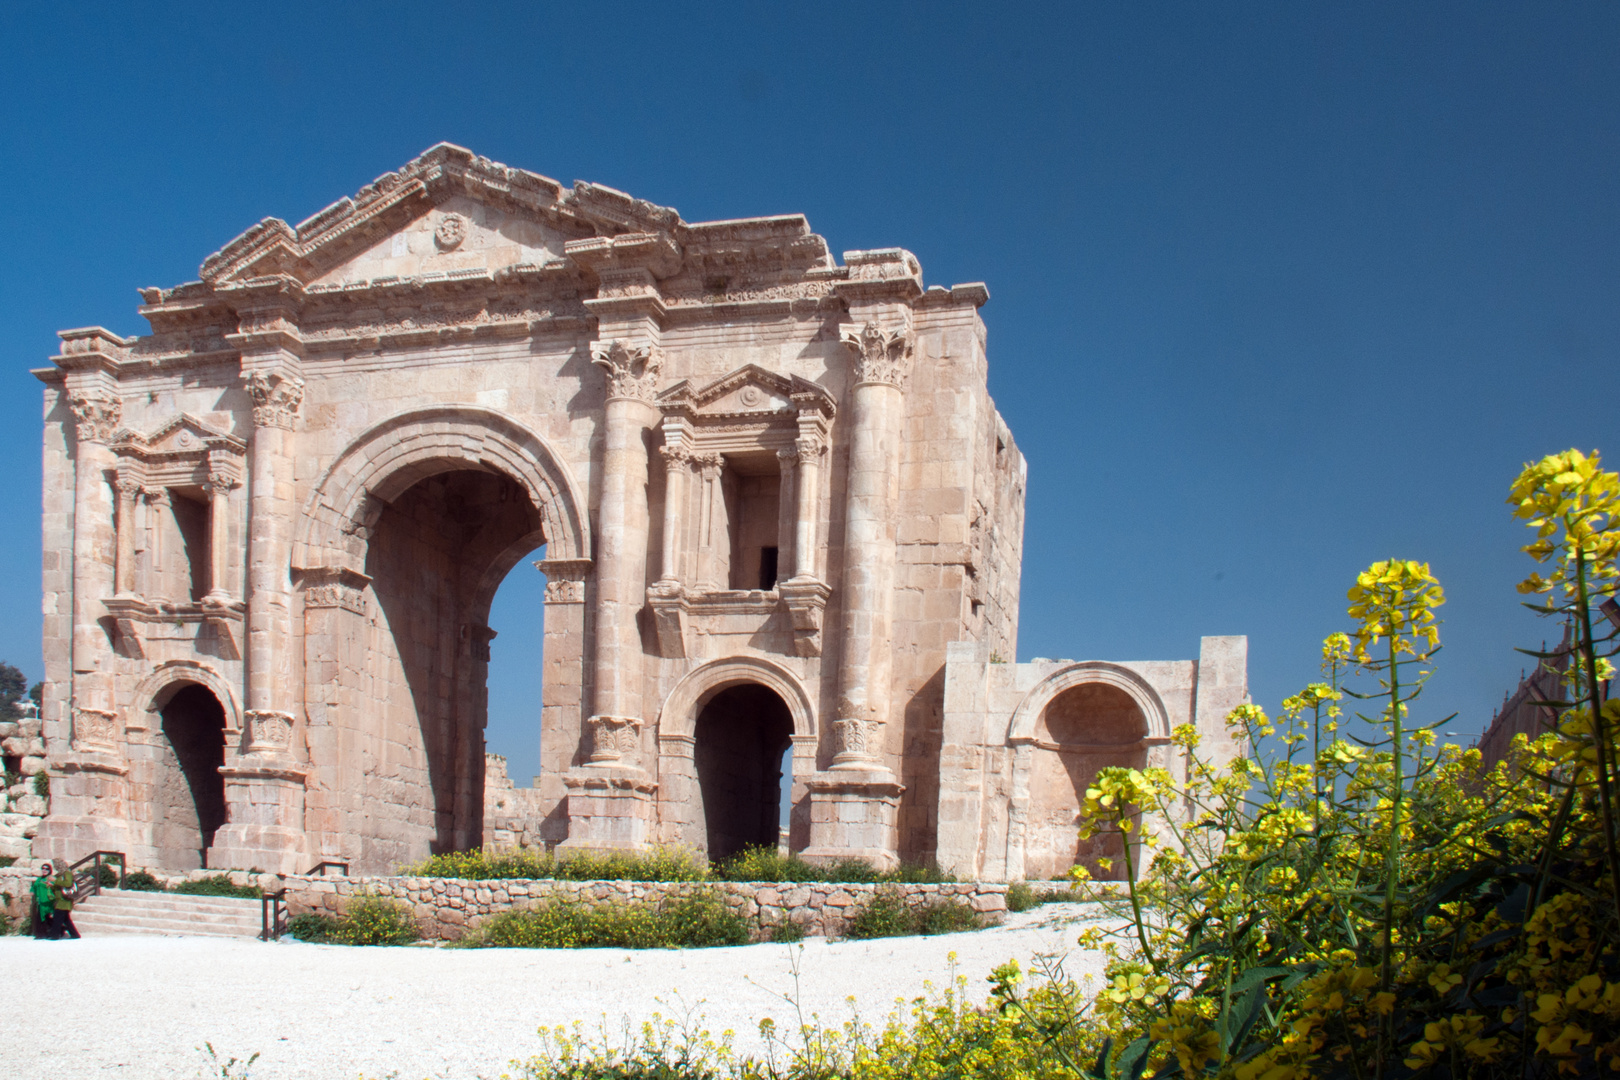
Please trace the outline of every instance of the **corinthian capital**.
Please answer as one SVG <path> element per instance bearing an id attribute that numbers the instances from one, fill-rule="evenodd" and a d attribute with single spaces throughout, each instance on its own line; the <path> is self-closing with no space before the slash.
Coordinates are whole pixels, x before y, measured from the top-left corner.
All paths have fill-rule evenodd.
<path id="1" fill-rule="evenodd" d="M 303 396 L 303 380 L 278 374 L 255 371 L 247 379 L 247 390 L 253 402 L 253 422 L 256 427 L 271 427 L 289 430 L 293 428 Z"/>
<path id="2" fill-rule="evenodd" d="M 76 418 L 76 437 L 81 442 L 108 443 L 121 423 L 121 400 L 115 396 L 94 392 L 72 392 L 69 398 L 69 404 Z"/>
<path id="3" fill-rule="evenodd" d="M 661 371 L 663 362 L 661 351 L 655 346 L 645 344 L 637 345 L 616 339 L 592 344 L 592 363 L 603 368 L 608 380 L 608 398 L 624 397 L 647 402 L 654 400 L 657 378 Z"/>
<path id="4" fill-rule="evenodd" d="M 905 389 L 913 348 L 913 336 L 910 330 L 903 328 L 890 332 L 884 331 L 872 322 L 868 322 L 858 331 L 845 331 L 841 340 L 854 354 L 854 385 L 865 383 L 881 383 Z"/>

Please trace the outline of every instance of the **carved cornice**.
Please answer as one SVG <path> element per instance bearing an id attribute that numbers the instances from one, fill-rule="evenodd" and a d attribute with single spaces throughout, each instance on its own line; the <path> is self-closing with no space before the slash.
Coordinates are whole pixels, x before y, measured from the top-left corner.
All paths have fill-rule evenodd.
<path id="1" fill-rule="evenodd" d="M 584 602 L 584 581 L 592 563 L 587 559 L 544 559 L 534 561 L 533 565 L 547 577 L 543 602 L 550 604 L 579 604 Z"/>
<path id="2" fill-rule="evenodd" d="M 914 342 L 914 334 L 904 327 L 893 331 L 885 331 L 872 322 L 867 322 L 857 331 L 845 331 L 841 340 L 853 353 L 853 386 L 871 383 L 890 385 L 904 391 L 908 377 Z"/>
<path id="3" fill-rule="evenodd" d="M 252 414 L 254 426 L 293 430 L 303 395 L 303 380 L 276 372 L 268 373 L 256 371 L 248 375 L 247 390 L 253 402 Z"/>
<path id="4" fill-rule="evenodd" d="M 656 384 L 663 365 L 662 351 L 656 346 L 649 344 L 636 344 L 617 339 L 592 344 L 592 363 L 604 369 L 608 382 L 608 399 L 627 398 L 652 404 L 656 396 Z"/>
<path id="5" fill-rule="evenodd" d="M 69 403 L 77 421 L 76 434 L 78 442 L 104 444 L 110 443 L 120 426 L 122 406 L 121 401 L 117 396 L 101 392 L 72 392 L 69 396 Z"/>

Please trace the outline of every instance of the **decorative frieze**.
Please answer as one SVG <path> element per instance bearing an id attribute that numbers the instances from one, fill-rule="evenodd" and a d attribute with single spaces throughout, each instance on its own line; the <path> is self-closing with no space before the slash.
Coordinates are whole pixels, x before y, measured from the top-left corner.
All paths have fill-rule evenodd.
<path id="1" fill-rule="evenodd" d="M 857 331 L 844 331 L 841 341 L 854 352 L 853 375 L 854 385 L 877 383 L 889 385 L 904 390 L 907 382 L 914 341 L 912 332 L 904 328 L 887 332 L 871 322 L 867 322 Z"/>
<path id="2" fill-rule="evenodd" d="M 639 747 L 640 729 L 643 722 L 640 718 L 605 715 L 594 715 L 587 720 L 587 725 L 591 733 L 592 749 L 589 760 L 593 764 L 636 764 L 634 759 Z"/>
<path id="3" fill-rule="evenodd" d="M 337 608 L 362 616 L 366 614 L 364 589 L 342 581 L 328 580 L 306 585 L 304 604 L 306 609 Z"/>
<path id="4" fill-rule="evenodd" d="M 243 749 L 245 753 L 286 753 L 290 750 L 294 719 L 292 715 L 284 712 L 269 710 L 248 710 L 244 713 L 245 725 L 245 739 Z"/>
<path id="5" fill-rule="evenodd" d="M 592 362 L 603 369 L 608 379 L 608 398 L 627 398 L 652 403 L 656 395 L 656 384 L 663 365 L 662 351 L 650 344 L 635 344 L 616 339 L 592 344 Z"/>
<path id="6" fill-rule="evenodd" d="M 74 702 L 72 709 L 72 744 L 75 751 L 101 753 L 117 752 L 121 737 L 116 712 L 84 706 Z"/>

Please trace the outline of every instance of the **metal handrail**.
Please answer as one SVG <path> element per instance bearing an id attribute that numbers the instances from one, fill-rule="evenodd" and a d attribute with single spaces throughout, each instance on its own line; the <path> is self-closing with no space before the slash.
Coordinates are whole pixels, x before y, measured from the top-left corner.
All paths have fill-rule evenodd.
<path id="1" fill-rule="evenodd" d="M 288 925 L 287 909 L 285 904 L 286 888 L 272 892 L 263 893 L 261 897 L 261 927 L 260 940 L 269 941 L 277 939 L 287 931 Z"/>
<path id="2" fill-rule="evenodd" d="M 118 869 L 116 886 L 121 886 L 126 872 L 126 860 L 123 852 L 97 850 L 67 867 L 72 883 L 70 896 L 73 902 L 77 903 L 88 897 L 100 895 L 101 890 L 101 870 L 103 865 L 116 865 Z"/>
<path id="3" fill-rule="evenodd" d="M 317 874 L 325 876 L 325 872 L 328 867 L 339 869 L 344 877 L 349 876 L 349 863 L 341 860 L 323 860 L 315 865 L 307 872 L 306 876 L 313 876 Z"/>

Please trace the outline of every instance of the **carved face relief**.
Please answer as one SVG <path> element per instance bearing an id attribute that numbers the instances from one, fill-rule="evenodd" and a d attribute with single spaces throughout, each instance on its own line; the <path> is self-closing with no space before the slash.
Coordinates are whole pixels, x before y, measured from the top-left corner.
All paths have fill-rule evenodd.
<path id="1" fill-rule="evenodd" d="M 449 251 L 459 247 L 466 237 L 468 230 L 467 218 L 455 213 L 449 213 L 439 222 L 434 234 L 435 241 L 441 251 Z"/>

